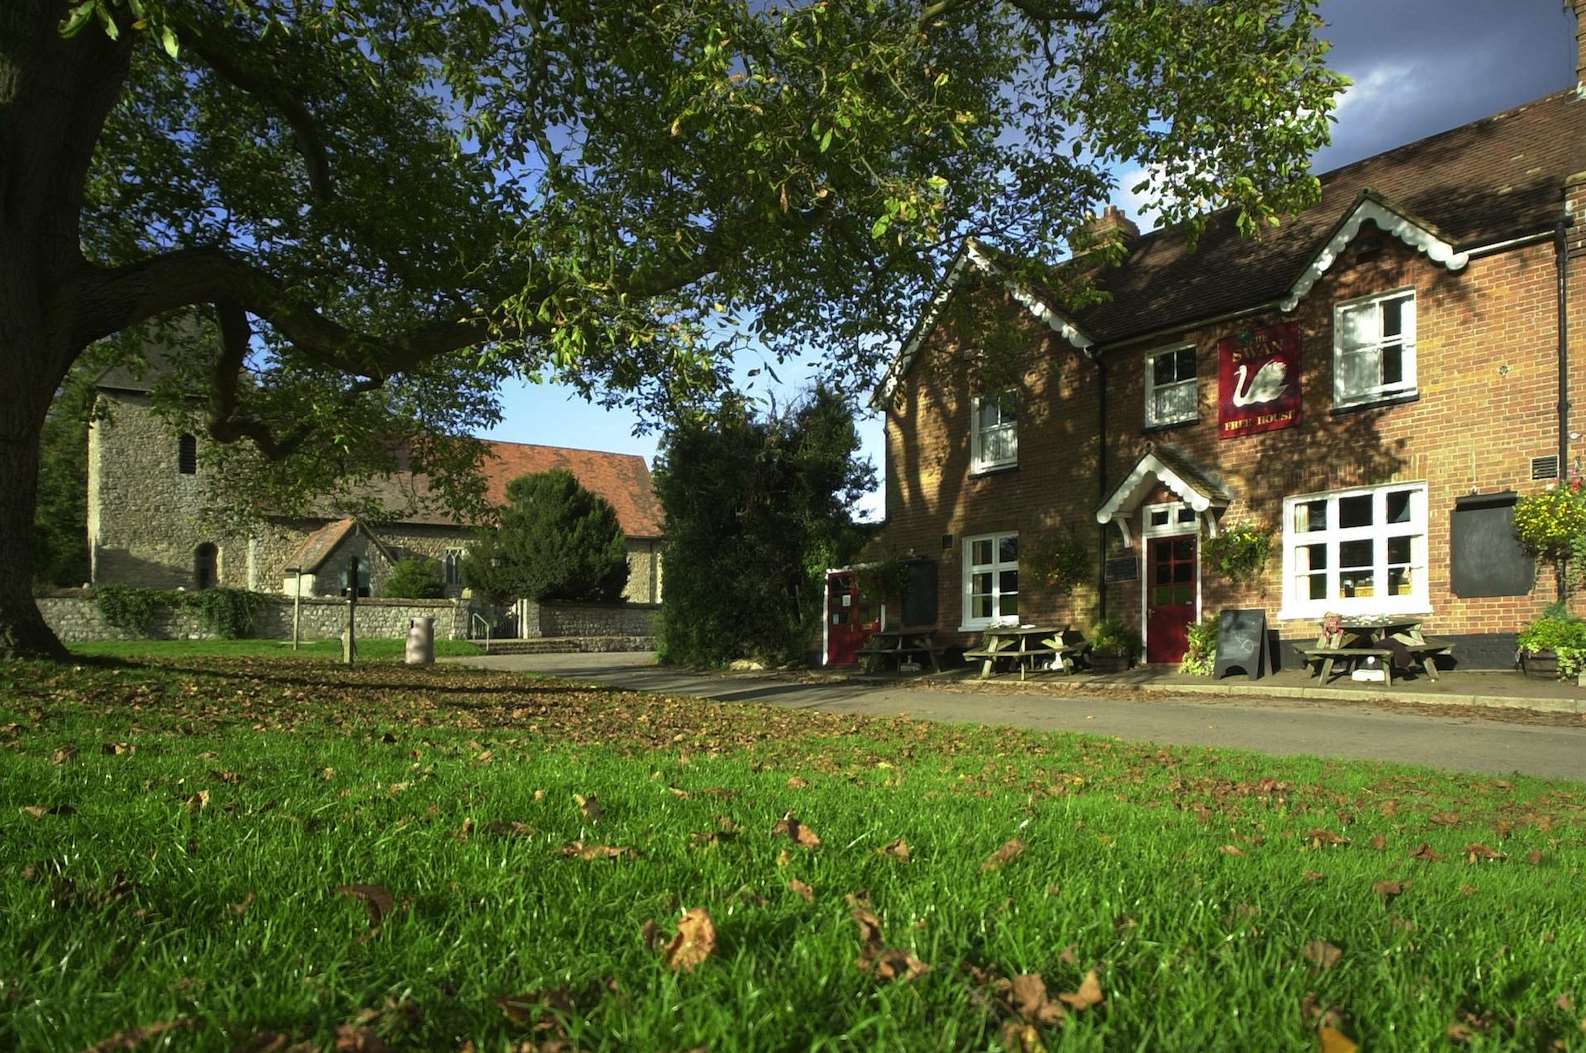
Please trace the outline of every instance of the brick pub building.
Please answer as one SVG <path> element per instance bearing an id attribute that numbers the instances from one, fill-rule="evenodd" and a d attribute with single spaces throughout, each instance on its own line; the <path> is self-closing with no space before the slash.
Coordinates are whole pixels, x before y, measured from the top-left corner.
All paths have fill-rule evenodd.
<path id="1" fill-rule="evenodd" d="M 1019 381 L 988 383 L 975 373 L 975 336 L 928 317 L 898 355 L 880 394 L 886 410 L 886 525 L 877 553 L 918 560 L 901 621 L 930 623 L 950 646 L 1001 622 L 1090 626 L 1102 611 L 1140 628 L 1150 661 L 1177 661 L 1188 623 L 1226 608 L 1261 608 L 1284 642 L 1313 641 L 1323 612 L 1416 616 L 1470 667 L 1509 665 L 1516 632 L 1558 597 L 1554 582 L 1521 553 L 1508 527 L 1515 499 L 1581 474 L 1586 393 L 1586 95 L 1573 88 L 1323 174 L 1320 203 L 1253 241 L 1238 236 L 1229 213 L 1214 216 L 1194 253 L 1172 229 L 1140 234 L 1114 209 L 1097 218 L 1128 240 L 1127 259 L 1096 277 L 1108 300 L 1071 313 L 1046 289 L 1009 288 L 1006 308 L 1025 318 L 1034 355 Z M 1020 572 L 1021 556 L 1052 531 L 1070 529 L 1090 546 L 1096 581 L 1060 596 Z M 1199 559 L 1203 539 L 1241 523 L 1272 532 L 1272 554 L 1254 585 L 1233 586 Z M 970 242 L 947 280 L 974 269 L 996 281 L 997 255 Z"/>

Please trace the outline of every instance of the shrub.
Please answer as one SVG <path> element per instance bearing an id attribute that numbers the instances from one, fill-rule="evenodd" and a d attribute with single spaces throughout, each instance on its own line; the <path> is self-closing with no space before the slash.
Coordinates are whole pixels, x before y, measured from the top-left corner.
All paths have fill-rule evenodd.
<path id="1" fill-rule="evenodd" d="M 1582 491 L 1582 480 L 1576 479 L 1566 485 L 1557 485 L 1545 491 L 1519 499 L 1514 506 L 1514 528 L 1516 536 L 1524 548 L 1539 559 L 1553 563 L 1566 587 L 1578 583 L 1586 566 L 1586 495 Z M 1576 567 L 1573 583 L 1565 574 L 1566 564 L 1572 560 Z"/>
<path id="2" fill-rule="evenodd" d="M 1097 623 L 1090 634 L 1094 653 L 1104 656 L 1127 656 L 1131 661 L 1137 658 L 1143 651 L 1143 644 L 1138 633 L 1118 616 L 1111 614 Z"/>
<path id="3" fill-rule="evenodd" d="M 1273 537 L 1272 532 L 1248 523 L 1243 523 L 1221 531 L 1218 535 L 1202 540 L 1202 558 L 1206 566 L 1215 570 L 1224 579 L 1237 584 L 1248 585 L 1256 581 L 1271 551 Z"/>
<path id="4" fill-rule="evenodd" d="M 183 594 L 178 592 L 137 587 L 108 585 L 95 590 L 95 602 L 100 615 L 108 625 L 137 635 L 147 635 L 160 615 L 177 607 L 182 601 Z"/>
<path id="5" fill-rule="evenodd" d="M 1209 616 L 1200 622 L 1190 626 L 1188 630 L 1188 647 L 1179 667 L 1181 673 L 1198 676 L 1210 676 L 1214 669 L 1219 630 L 1219 623 L 1217 617 Z"/>
<path id="6" fill-rule="evenodd" d="M 465 580 L 497 602 L 506 603 L 519 599 L 609 602 L 620 599 L 629 574 L 625 538 L 614 508 L 606 499 L 584 488 L 569 471 L 556 469 L 511 480 L 507 487 L 508 500 L 497 529 L 483 531 L 464 561 Z"/>
<path id="7" fill-rule="evenodd" d="M 443 576 L 439 563 L 435 560 L 418 557 L 399 559 L 393 564 L 382 591 L 387 598 L 434 599 L 444 597 L 445 593 Z"/>
<path id="8" fill-rule="evenodd" d="M 1521 650 L 1532 654 L 1550 650 L 1557 656 L 1559 677 L 1572 680 L 1586 665 L 1586 621 L 1569 613 L 1562 604 L 1554 604 L 1547 608 L 1542 616 L 1525 628 L 1519 635 L 1517 642 Z"/>
<path id="9" fill-rule="evenodd" d="M 226 639 L 246 638 L 252 634 L 259 606 L 263 600 L 262 595 L 241 589 L 227 588 L 215 588 L 182 594 L 182 604 L 197 607 L 206 626 L 219 637 Z"/>

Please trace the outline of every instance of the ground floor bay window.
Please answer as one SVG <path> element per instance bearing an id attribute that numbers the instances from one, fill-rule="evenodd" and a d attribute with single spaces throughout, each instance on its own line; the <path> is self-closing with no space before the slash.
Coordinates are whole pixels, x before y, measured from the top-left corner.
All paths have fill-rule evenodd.
<path id="1" fill-rule="evenodd" d="M 1394 484 L 1288 498 L 1284 506 L 1284 600 L 1280 618 L 1318 618 L 1329 611 L 1350 615 L 1427 613 L 1430 609 L 1426 575 L 1427 557 L 1427 492 L 1425 484 Z"/>
<path id="2" fill-rule="evenodd" d="M 1018 622 L 1019 604 L 1018 533 L 1010 532 L 965 538 L 963 549 L 964 606 L 962 628 L 968 630 Z"/>

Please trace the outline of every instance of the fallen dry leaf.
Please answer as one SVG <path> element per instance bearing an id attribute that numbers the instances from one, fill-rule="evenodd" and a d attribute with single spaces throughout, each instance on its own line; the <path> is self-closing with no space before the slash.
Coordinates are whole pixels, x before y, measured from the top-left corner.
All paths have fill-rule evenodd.
<path id="1" fill-rule="evenodd" d="M 1457 888 L 1460 895 L 1467 898 L 1479 891 L 1478 887 L 1467 883 L 1463 883 Z"/>
<path id="2" fill-rule="evenodd" d="M 1533 866 L 1541 865 L 1544 857 L 1540 849 L 1533 849 L 1528 853 L 1526 858 L 1528 863 Z"/>
<path id="3" fill-rule="evenodd" d="M 334 1050 L 338 1053 L 389 1053 L 391 1047 L 373 1029 L 353 1024 L 338 1025 Z"/>
<path id="4" fill-rule="evenodd" d="M 102 745 L 102 751 L 105 755 L 116 756 L 121 756 L 129 754 L 133 751 L 134 747 L 129 743 L 125 742 L 109 742 Z"/>
<path id="5" fill-rule="evenodd" d="M 76 746 L 68 746 L 57 749 L 51 754 L 51 763 L 58 766 L 66 764 L 72 760 L 77 756 L 78 750 Z"/>
<path id="6" fill-rule="evenodd" d="M 1326 873 L 1308 870 L 1303 873 L 1302 877 L 1306 882 L 1311 883 L 1320 882 L 1326 878 Z"/>
<path id="7" fill-rule="evenodd" d="M 1000 1035 L 1000 1043 L 1003 1048 L 1016 1053 L 1046 1053 L 1046 1048 L 1041 1041 L 1040 1033 L 1034 1025 L 1020 1020 L 1011 1019 L 1004 1022 Z"/>
<path id="8" fill-rule="evenodd" d="M 785 835 L 796 844 L 811 848 L 819 846 L 821 842 L 820 837 L 811 829 L 799 821 L 792 812 L 788 812 L 773 827 L 771 831 L 772 836 Z"/>
<path id="9" fill-rule="evenodd" d="M 121 1031 L 86 1048 L 82 1053 L 109 1053 L 134 1050 L 150 1040 L 162 1034 L 192 1026 L 193 1022 L 192 1018 L 180 1018 L 175 1020 L 155 1022 Z"/>
<path id="10" fill-rule="evenodd" d="M 197 812 L 207 808 L 210 802 L 210 792 L 206 789 L 200 791 L 185 799 L 185 803 L 189 810 Z"/>
<path id="11" fill-rule="evenodd" d="M 791 879 L 788 883 L 788 888 L 799 895 L 804 898 L 806 902 L 813 902 L 814 896 L 813 890 L 811 886 L 797 879 Z"/>
<path id="12" fill-rule="evenodd" d="M 1015 838 L 1008 841 L 983 862 L 980 869 L 984 871 L 993 871 L 1001 868 L 1023 853 L 1025 846 L 1019 839 Z"/>
<path id="13" fill-rule="evenodd" d="M 641 928 L 641 938 L 646 948 L 653 950 L 660 939 L 660 926 L 652 919 L 646 919 Z"/>
<path id="14" fill-rule="evenodd" d="M 1410 853 L 1411 857 L 1426 862 L 1441 862 L 1442 856 L 1438 853 L 1426 842 L 1422 842 L 1417 848 Z"/>
<path id="15" fill-rule="evenodd" d="M 788 779 L 787 784 L 788 788 L 793 789 L 798 789 L 807 788 L 809 784 L 806 780 L 798 776 L 793 776 Z"/>
<path id="16" fill-rule="evenodd" d="M 585 818 L 592 822 L 598 822 L 604 816 L 604 810 L 598 801 L 597 795 L 591 794 L 586 797 L 579 794 L 574 794 L 574 799 Z"/>
<path id="17" fill-rule="evenodd" d="M 1319 1048 L 1322 1053 L 1354 1053 L 1358 1048 L 1357 1044 L 1335 1028 L 1331 1026 L 1323 1026 L 1318 1030 Z"/>
<path id="18" fill-rule="evenodd" d="M 1325 1028 L 1341 1029 L 1344 1025 L 1343 1013 L 1336 1007 L 1323 1005 L 1314 991 L 1309 991 L 1301 998 L 1301 1008 L 1302 1018 L 1307 1026 L 1318 1029 Z"/>
<path id="19" fill-rule="evenodd" d="M 1319 828 L 1310 831 L 1304 835 L 1304 839 L 1312 849 L 1320 849 L 1325 847 L 1346 845 L 1350 843 L 1349 839 L 1325 829 Z"/>
<path id="20" fill-rule="evenodd" d="M 1092 968 L 1086 974 L 1077 992 L 1059 994 L 1059 999 L 1075 1011 L 1082 1012 L 1102 1003 L 1104 999 L 1097 972 Z"/>
<path id="21" fill-rule="evenodd" d="M 1341 949 L 1324 940 L 1314 940 L 1306 943 L 1302 949 L 1302 956 L 1308 961 L 1319 971 L 1325 971 L 1335 966 L 1340 960 L 1342 956 Z"/>
<path id="22" fill-rule="evenodd" d="M 1227 856 L 1234 857 L 1244 857 L 1246 853 L 1236 845 L 1230 843 L 1220 846 L 1219 852 Z"/>
<path id="23" fill-rule="evenodd" d="M 546 793 L 545 789 L 536 789 L 532 796 L 533 802 L 540 802 L 544 800 Z"/>
<path id="24" fill-rule="evenodd" d="M 1435 813 L 1429 816 L 1429 821 L 1435 825 L 1448 826 L 1458 825 L 1462 820 L 1459 813 L 1450 811 L 1450 812 Z"/>
<path id="25" fill-rule="evenodd" d="M 1374 893 L 1380 897 L 1385 905 L 1403 893 L 1408 886 L 1408 883 L 1394 880 L 1383 880 L 1373 884 L 1372 889 Z"/>
<path id="26" fill-rule="evenodd" d="M 1387 840 L 1385 836 L 1379 834 L 1372 837 L 1369 843 L 1372 849 L 1378 851 L 1384 851 L 1387 846 Z"/>
<path id="27" fill-rule="evenodd" d="M 326 767 L 321 771 L 321 779 L 324 781 L 332 781 L 335 777 L 336 773 L 334 768 Z"/>
<path id="28" fill-rule="evenodd" d="M 1491 849 L 1480 843 L 1470 843 L 1465 846 L 1465 855 L 1467 864 L 1502 860 L 1506 858 L 1505 854 Z"/>
<path id="29" fill-rule="evenodd" d="M 519 995 L 497 997 L 496 1002 L 510 1021 L 514 1024 L 540 1031 L 561 1029 L 557 1014 L 565 1015 L 573 1012 L 575 1008 L 575 998 L 570 988 L 562 986 L 541 991 L 534 991 Z"/>
<path id="30" fill-rule="evenodd" d="M 378 929 L 385 918 L 395 910 L 395 899 L 391 892 L 382 886 L 369 884 L 348 884 L 339 886 L 334 890 L 339 894 L 358 900 L 363 903 L 368 913 L 371 929 Z"/>
<path id="31" fill-rule="evenodd" d="M 526 824 L 519 821 L 513 821 L 497 820 L 485 825 L 485 832 L 494 836 L 509 837 L 533 837 L 536 831 Z"/>
<path id="32" fill-rule="evenodd" d="M 38 819 L 48 815 L 70 815 L 76 811 L 75 807 L 70 805 L 54 805 L 50 806 L 35 805 L 31 806 L 24 806 L 20 809 L 31 818 Z"/>
<path id="33" fill-rule="evenodd" d="M 233 905 L 231 909 L 234 914 L 241 916 L 245 914 L 249 908 L 256 900 L 256 895 L 252 890 L 245 895 L 244 899 Z"/>
<path id="34" fill-rule="evenodd" d="M 685 912 L 678 922 L 678 932 L 662 953 L 667 965 L 675 971 L 691 971 L 706 960 L 716 949 L 716 930 L 709 914 L 704 908 L 695 908 Z"/>
<path id="35" fill-rule="evenodd" d="M 637 852 L 632 848 L 604 845 L 586 845 L 580 841 L 574 841 L 563 846 L 561 850 L 562 855 L 567 858 L 575 858 L 585 861 L 592 861 L 604 859 L 618 859 L 637 856 Z"/>
<path id="36" fill-rule="evenodd" d="M 910 859 L 910 847 L 904 839 L 899 838 L 878 849 L 877 854 L 894 859 L 900 862 L 907 863 Z"/>
<path id="37" fill-rule="evenodd" d="M 465 842 L 470 839 L 475 829 L 475 821 L 471 818 L 465 818 L 455 837 L 459 842 Z"/>
<path id="38" fill-rule="evenodd" d="M 1066 1015 L 1062 1005 L 1049 999 L 1044 979 L 1038 974 L 1024 974 L 1012 978 L 1009 991 L 1016 1009 L 1025 1020 L 1033 1024 L 1052 1025 L 1063 1019 Z"/>

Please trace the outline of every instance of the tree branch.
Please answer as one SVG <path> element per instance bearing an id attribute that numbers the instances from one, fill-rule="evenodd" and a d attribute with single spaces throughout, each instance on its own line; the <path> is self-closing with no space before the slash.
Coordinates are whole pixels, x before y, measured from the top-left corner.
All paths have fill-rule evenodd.
<path id="1" fill-rule="evenodd" d="M 192 19 L 179 22 L 178 37 L 183 47 L 199 57 L 217 76 L 278 112 L 290 127 L 299 150 L 305 160 L 311 192 L 321 201 L 328 201 L 332 195 L 328 153 L 314 116 L 289 88 L 271 74 L 246 65 L 242 57 L 256 52 L 259 46 L 254 40 L 225 39 L 225 31 L 202 25 Z"/>

